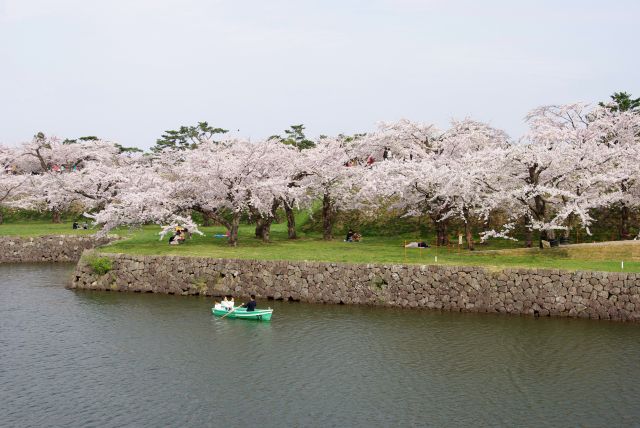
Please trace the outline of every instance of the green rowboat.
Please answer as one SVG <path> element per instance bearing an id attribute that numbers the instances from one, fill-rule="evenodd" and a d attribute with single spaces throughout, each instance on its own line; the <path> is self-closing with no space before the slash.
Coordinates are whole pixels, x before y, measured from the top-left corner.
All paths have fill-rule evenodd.
<path id="1" fill-rule="evenodd" d="M 248 312 L 246 309 L 241 307 L 237 308 L 232 312 L 225 310 L 227 309 L 216 307 L 211 307 L 212 315 L 220 317 L 224 316 L 228 314 L 225 318 L 233 318 L 251 320 L 266 321 L 270 321 L 273 313 L 273 309 L 257 309 Z"/>

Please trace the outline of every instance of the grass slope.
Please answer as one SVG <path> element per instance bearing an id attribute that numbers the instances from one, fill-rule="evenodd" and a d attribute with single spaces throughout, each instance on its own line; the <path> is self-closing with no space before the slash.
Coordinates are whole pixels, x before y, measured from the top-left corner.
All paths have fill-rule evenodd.
<path id="1" fill-rule="evenodd" d="M 192 239 L 179 246 L 168 246 L 167 239 L 159 241 L 159 226 L 148 226 L 134 231 L 122 230 L 117 232 L 125 239 L 102 248 L 104 252 L 150 255 L 170 255 L 227 258 L 278 260 L 299 260 L 354 263 L 433 264 L 437 263 L 451 265 L 479 265 L 494 269 L 520 267 L 577 270 L 621 271 L 621 261 L 624 261 L 624 272 L 640 272 L 640 241 L 631 241 L 574 245 L 545 250 L 521 248 L 524 243 L 501 240 L 494 240 L 485 245 L 478 246 L 478 251 L 471 252 L 455 247 L 448 248 L 406 249 L 402 246 L 405 241 L 417 240 L 416 236 L 410 234 L 394 237 L 365 237 L 361 243 L 344 243 L 341 237 L 333 241 L 324 241 L 315 233 L 302 234 L 300 239 L 293 241 L 286 239 L 286 224 L 277 224 L 272 227 L 272 242 L 264 243 L 254 237 L 254 226 L 241 226 L 239 247 L 229 247 L 224 238 L 215 238 L 214 234 L 226 232 L 222 227 L 202 228 L 206 236 L 194 235 Z M 70 223 L 58 224 L 31 222 L 0 225 L 0 235 L 34 236 L 56 234 L 88 233 L 92 231 L 73 231 Z M 433 237 L 423 238 L 433 243 Z"/>
<path id="2" fill-rule="evenodd" d="M 90 234 L 95 232 L 95 230 L 72 229 L 72 222 L 55 224 L 48 221 L 27 221 L 29 222 L 9 223 L 0 224 L 0 236 L 14 236 L 29 237 L 49 235 L 63 235 Z"/>
<path id="3" fill-rule="evenodd" d="M 252 226 L 241 226 L 239 247 L 228 247 L 225 239 L 212 237 L 216 233 L 225 233 L 222 228 L 204 228 L 205 236 L 194 235 L 190 241 L 179 246 L 169 246 L 166 240 L 158 241 L 158 227 L 148 226 L 131 234 L 127 239 L 102 248 L 106 252 L 152 255 L 172 255 L 248 259 L 283 260 L 297 260 L 356 263 L 433 264 L 437 264 L 460 265 L 480 265 L 494 269 L 514 267 L 530 267 L 580 270 L 621 271 L 621 261 L 625 262 L 624 272 L 640 272 L 640 242 L 615 242 L 610 245 L 600 244 L 580 244 L 545 250 L 518 248 L 523 243 L 500 240 L 496 240 L 485 246 L 479 246 L 480 251 L 471 252 L 455 247 L 448 248 L 406 249 L 402 245 L 413 238 L 409 236 L 391 237 L 365 237 L 361 243 L 346 243 L 339 239 L 327 242 L 314 235 L 306 235 L 295 241 L 286 240 L 285 225 L 274 225 L 271 243 L 264 243 L 254 238 Z"/>

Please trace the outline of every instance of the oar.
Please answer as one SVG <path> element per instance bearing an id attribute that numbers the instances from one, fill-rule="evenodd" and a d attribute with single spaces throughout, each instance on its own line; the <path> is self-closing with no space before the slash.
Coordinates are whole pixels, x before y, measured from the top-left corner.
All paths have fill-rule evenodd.
<path id="1" fill-rule="evenodd" d="M 219 319 L 223 319 L 224 318 L 238 309 L 242 307 L 242 305 L 241 305 L 237 307 L 236 307 L 232 310 L 228 312 Z"/>

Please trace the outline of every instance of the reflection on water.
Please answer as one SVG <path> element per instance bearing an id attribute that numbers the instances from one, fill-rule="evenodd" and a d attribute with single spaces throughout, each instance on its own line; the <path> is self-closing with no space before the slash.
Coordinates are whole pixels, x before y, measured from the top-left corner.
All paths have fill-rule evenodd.
<path id="1" fill-rule="evenodd" d="M 595 426 L 640 424 L 640 406 L 636 403 L 640 392 L 640 325 L 567 319 L 548 319 L 342 306 L 258 302 L 276 308 L 272 323 L 215 319 L 210 313 L 211 301 L 205 298 L 65 290 L 71 267 L 62 265 L 0 265 L 0 420 L 3 426 L 114 426 L 133 425 L 160 426 L 267 425 L 303 426 L 478 425 Z"/>

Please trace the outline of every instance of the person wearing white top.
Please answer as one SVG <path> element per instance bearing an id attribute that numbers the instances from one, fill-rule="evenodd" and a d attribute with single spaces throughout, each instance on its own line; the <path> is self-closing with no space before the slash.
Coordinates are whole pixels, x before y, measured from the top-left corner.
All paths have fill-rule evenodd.
<path id="1" fill-rule="evenodd" d="M 234 301 L 232 297 L 229 301 L 225 295 L 223 299 L 220 303 L 216 302 L 214 306 L 216 310 L 222 310 L 229 311 L 233 309 L 234 307 Z"/>
<path id="2" fill-rule="evenodd" d="M 231 299 L 227 299 L 227 296 L 225 296 L 221 303 L 222 306 L 228 310 L 230 310 L 234 308 L 234 300 L 232 296 Z"/>

